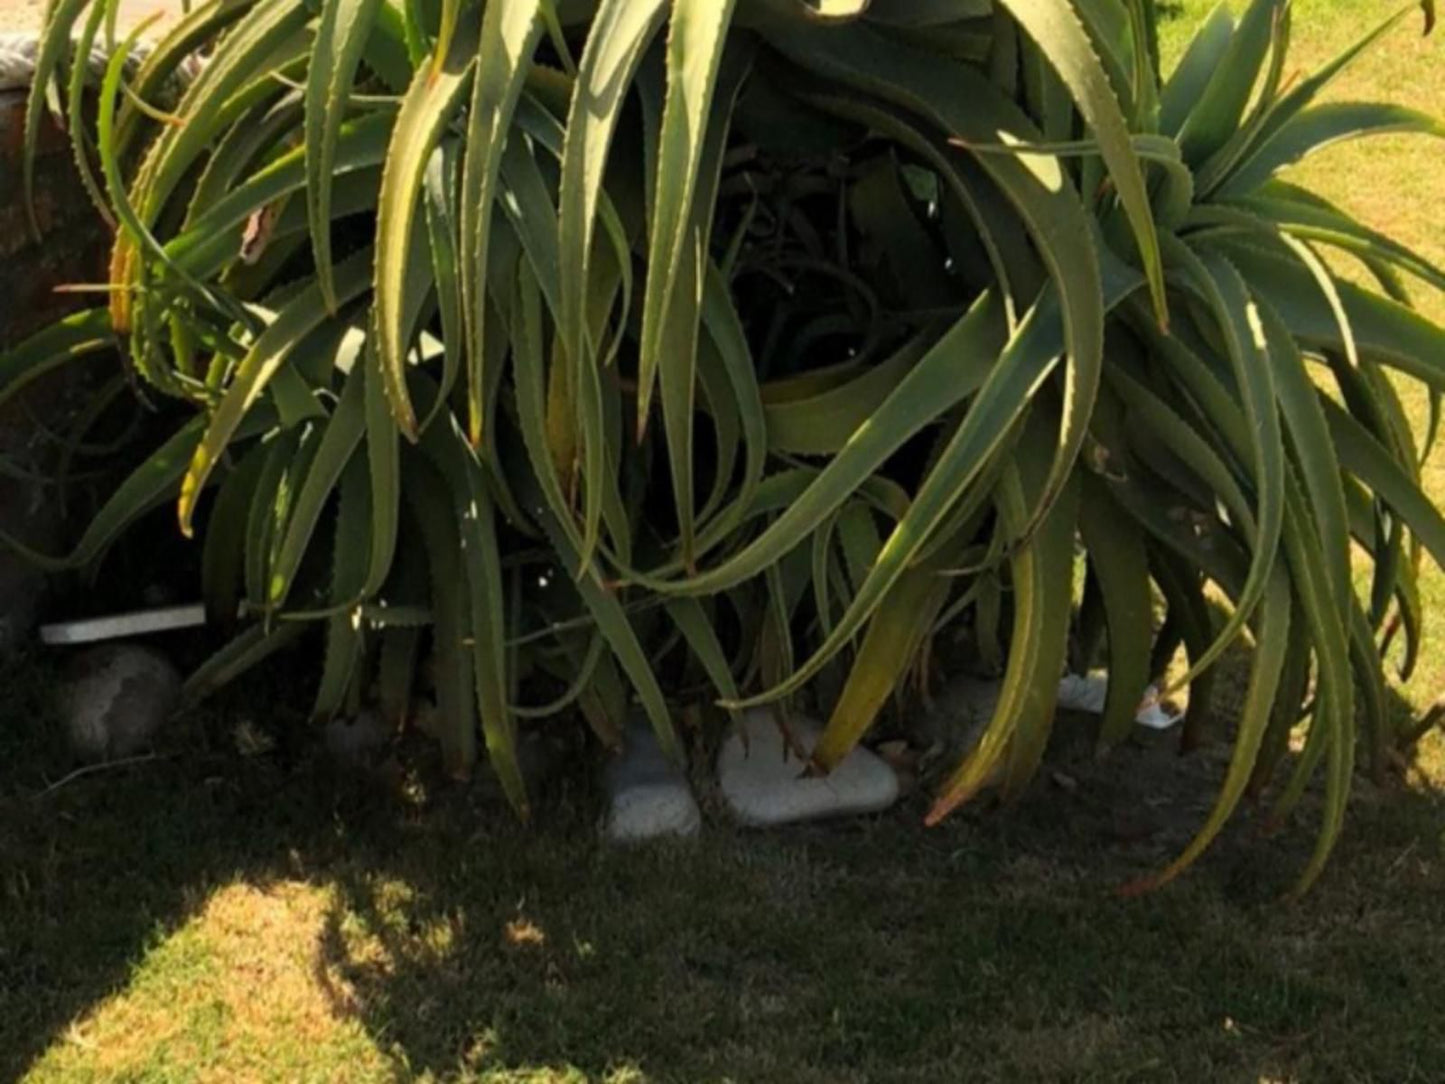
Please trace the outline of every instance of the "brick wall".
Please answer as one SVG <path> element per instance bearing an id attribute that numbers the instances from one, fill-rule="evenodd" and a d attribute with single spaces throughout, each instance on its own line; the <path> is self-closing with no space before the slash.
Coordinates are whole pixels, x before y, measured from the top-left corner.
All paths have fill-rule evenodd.
<path id="1" fill-rule="evenodd" d="M 43 123 L 35 173 L 35 213 L 42 235 L 38 242 L 33 235 L 24 204 L 22 170 L 26 95 L 18 91 L 0 92 L 0 349 L 19 341 L 66 311 L 94 302 L 94 298 L 57 295 L 54 287 L 67 283 L 104 281 L 109 243 L 105 227 L 80 182 L 65 134 L 48 119 Z"/>
<path id="2" fill-rule="evenodd" d="M 56 294 L 55 287 L 67 283 L 104 281 L 110 240 L 104 224 L 88 199 L 72 161 L 68 139 L 48 118 L 43 127 L 36 167 L 35 209 L 42 236 L 33 237 L 23 199 L 22 165 L 26 94 L 16 91 L 0 92 L 0 353 L 70 310 L 96 303 L 96 296 Z M 0 457 L 21 471 L 0 472 L 0 523 L 6 531 L 45 551 L 58 549 L 65 536 L 54 486 L 18 479 L 11 474 L 33 472 L 43 475 L 53 468 L 58 449 L 40 433 L 36 420 L 55 430 L 83 407 L 95 373 L 115 364 L 110 358 L 88 366 L 73 366 L 37 383 L 0 409 Z M 26 637 L 38 611 L 44 584 L 33 568 L 0 546 L 0 655 L 9 652 Z"/>

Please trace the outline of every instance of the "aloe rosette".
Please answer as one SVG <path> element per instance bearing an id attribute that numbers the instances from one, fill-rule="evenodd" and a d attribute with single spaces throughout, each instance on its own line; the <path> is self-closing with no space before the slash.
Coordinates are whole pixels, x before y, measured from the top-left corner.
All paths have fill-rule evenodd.
<path id="1" fill-rule="evenodd" d="M 979 740 L 939 786 L 932 821 L 991 785 L 1016 796 L 1043 758 L 1066 657 L 1109 666 L 1101 744 L 1128 734 L 1141 690 L 1185 648 L 1189 741 L 1203 724 L 1216 660 L 1251 634 L 1251 669 L 1218 802 L 1193 844 L 1150 884 L 1169 879 L 1204 850 L 1248 790 L 1277 783 L 1280 816 L 1323 774 L 1323 829 L 1299 886 L 1316 877 L 1340 831 L 1358 749 L 1377 766 L 1404 734 L 1384 706 L 1387 665 L 1408 677 L 1420 648 L 1420 556 L 1445 557 L 1445 523 L 1420 487 L 1445 385 L 1445 332 L 1412 308 L 1406 283 L 1445 288 L 1438 266 L 1280 176 L 1290 164 L 1339 140 L 1402 131 L 1440 138 L 1441 122 L 1398 106 L 1319 100 L 1327 83 L 1389 28 L 1432 4 L 1410 4 L 1314 74 L 1288 83 L 1289 0 L 1253 0 L 1238 19 L 1217 8 L 1167 77 L 1160 68 L 1153 0 L 209 0 L 179 20 L 133 72 L 117 58 L 89 89 L 66 44 L 110 33 L 115 2 L 52 0 L 31 97 L 30 148 L 54 86 L 65 88 L 74 150 L 116 231 L 108 306 L 70 317 L 0 359 L 0 396 L 79 354 L 116 347 L 153 389 L 194 405 L 194 416 L 120 487 L 61 565 L 93 562 L 144 510 L 175 499 L 182 529 L 204 534 L 204 591 L 213 615 L 249 614 L 234 640 L 191 680 L 197 696 L 319 624 L 326 630 L 315 715 L 331 716 L 372 688 L 392 715 L 405 715 L 420 652 L 434 656 L 438 735 L 450 769 L 465 775 L 483 745 L 519 811 L 528 809 L 515 743 L 521 721 L 574 711 L 611 742 L 635 698 L 671 750 L 678 703 L 738 709 L 832 688 L 815 766 L 827 771 L 864 737 L 891 696 L 923 679 L 937 640 L 960 633 L 1004 666 L 998 709 Z M 1394 381 L 1421 381 L 1433 403 L 1428 432 L 1411 431 Z M 148 102 L 201 46 L 207 59 L 172 108 Z M 1369 558 L 1369 590 L 1355 593 L 1352 546 Z M 1340 277 L 1338 255 L 1350 256 L 1376 286 Z M 1304 750 L 1290 760 L 1287 737 L 1300 724 Z"/>

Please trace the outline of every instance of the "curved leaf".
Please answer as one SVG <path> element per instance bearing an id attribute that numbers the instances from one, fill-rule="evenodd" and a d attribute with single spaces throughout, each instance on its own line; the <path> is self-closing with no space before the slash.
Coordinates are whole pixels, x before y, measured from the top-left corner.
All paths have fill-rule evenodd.
<path id="1" fill-rule="evenodd" d="M 377 347 L 390 407 L 400 429 L 410 440 L 417 440 L 419 429 L 405 378 L 406 356 L 409 347 L 406 302 L 408 268 L 418 259 L 411 242 L 426 167 L 443 129 L 458 108 L 474 70 L 477 29 L 471 25 L 458 32 L 438 71 L 427 65 L 418 70 L 397 115 L 386 157 L 378 206 L 375 259 L 375 300 Z"/>
<path id="2" fill-rule="evenodd" d="M 331 195 L 337 144 L 351 86 L 381 0 L 324 0 L 306 83 L 304 133 L 307 205 L 315 270 L 328 311 L 334 313 L 338 303 L 334 288 L 331 244 L 332 216 Z"/>

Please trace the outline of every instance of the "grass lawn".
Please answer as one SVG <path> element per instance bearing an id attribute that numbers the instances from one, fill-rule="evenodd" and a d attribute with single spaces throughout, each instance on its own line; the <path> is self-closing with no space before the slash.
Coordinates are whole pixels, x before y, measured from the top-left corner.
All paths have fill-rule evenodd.
<path id="1" fill-rule="evenodd" d="M 286 723 L 266 689 L 238 689 L 176 731 L 155 760 L 45 789 L 68 769 L 46 707 L 53 662 L 38 658 L 0 670 L 0 1081 L 382 1081 L 423 1078 L 487 1081 L 957 1081 L 962 1080 L 1445 1081 L 1445 1016 L 1438 1001 L 1445 951 L 1439 916 L 1445 876 L 1445 739 L 1432 734 L 1415 764 L 1382 789 L 1360 779 L 1345 835 L 1320 885 L 1299 904 L 1277 902 L 1309 851 L 1311 809 L 1278 836 L 1265 837 L 1247 809 L 1195 871 L 1161 893 L 1126 901 L 1111 890 L 1174 853 L 1202 818 L 1224 764 L 1215 748 L 1182 760 L 1167 745 L 1137 742 L 1102 764 L 1064 749 L 1016 811 L 967 810 L 931 832 L 919 827 L 926 796 L 914 793 L 886 818 L 750 836 L 714 814 L 696 845 L 623 852 L 600 849 L 593 828 L 600 800 L 583 772 L 559 776 L 535 828 L 519 830 L 489 788 L 432 786 L 425 766 L 379 779 L 335 778 L 300 751 L 238 755 L 233 734 L 246 721 Z M 1445 263 L 1440 143 L 1385 139 L 1335 151 L 1297 170 L 1308 184 Z M 1341 81 L 1340 96 L 1390 98 L 1445 114 L 1445 49 L 1413 20 Z M 1338 49 L 1395 0 L 1296 0 L 1296 60 L 1307 68 Z M 1439 632 L 1400 708 L 1420 708 L 1445 688 L 1445 643 Z M 1170 55 L 1206 4 L 1184 0 L 1168 26 Z M 1445 579 L 1434 571 L 1424 583 L 1427 615 L 1445 612 Z M 1445 458 L 1427 466 L 1433 494 L 1445 498 Z M 1423 413 L 1423 396 L 1403 388 L 1411 410 Z"/>

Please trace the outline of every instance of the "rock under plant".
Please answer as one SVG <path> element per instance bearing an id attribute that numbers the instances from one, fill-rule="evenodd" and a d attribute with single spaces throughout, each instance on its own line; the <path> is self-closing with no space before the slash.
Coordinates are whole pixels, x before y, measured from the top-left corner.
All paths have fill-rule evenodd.
<path id="1" fill-rule="evenodd" d="M 131 644 L 110 644 L 90 649 L 77 656 L 67 668 L 59 691 L 61 716 L 71 749 L 84 760 L 95 762 L 132 756 L 146 748 L 178 705 L 181 688 L 181 677 L 167 658 L 156 650 Z"/>
<path id="2" fill-rule="evenodd" d="M 607 766 L 606 783 L 610 804 L 603 831 L 606 839 L 612 842 L 629 843 L 671 836 L 693 836 L 701 829 L 701 814 L 683 772 L 667 760 L 651 728 L 645 720 L 636 720 L 626 729 L 623 751 Z"/>
<path id="3" fill-rule="evenodd" d="M 807 765 L 787 744 L 770 710 L 756 710 L 746 713 L 741 724 L 730 732 L 719 752 L 717 766 L 719 781 L 726 803 L 741 823 L 762 827 L 845 815 L 881 812 L 893 804 L 901 793 L 898 778 L 891 766 L 865 747 L 858 746 L 826 777 L 805 774 Z M 788 731 L 804 755 L 810 753 L 822 731 L 814 721 L 795 717 L 788 722 Z"/>

